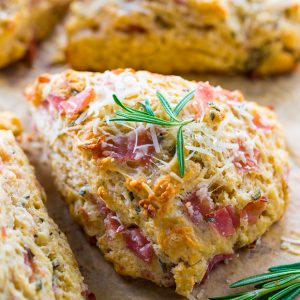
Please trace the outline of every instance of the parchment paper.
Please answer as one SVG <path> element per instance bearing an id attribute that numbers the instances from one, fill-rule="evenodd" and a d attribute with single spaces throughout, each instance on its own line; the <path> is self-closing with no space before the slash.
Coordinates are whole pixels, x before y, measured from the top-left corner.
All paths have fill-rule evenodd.
<path id="1" fill-rule="evenodd" d="M 208 80 L 215 85 L 221 85 L 226 88 L 242 90 L 248 100 L 254 100 L 264 105 L 273 105 L 284 128 L 291 157 L 290 190 L 290 204 L 283 220 L 273 226 L 257 245 L 254 249 L 244 249 L 239 252 L 238 257 L 226 265 L 221 263 L 211 274 L 209 280 L 201 286 L 196 288 L 196 293 L 200 299 L 227 294 L 229 290 L 227 287 L 229 283 L 255 273 L 266 271 L 269 266 L 284 263 L 300 261 L 300 257 L 288 253 L 280 249 L 281 241 L 281 236 L 292 236 L 300 238 L 300 105 L 300 68 L 294 74 L 268 79 L 252 80 L 241 77 L 221 77 L 188 75 L 183 77 L 196 80 Z M 38 178 L 46 190 L 48 197 L 47 206 L 50 214 L 66 234 L 80 266 L 81 271 L 90 290 L 96 295 L 97 299 L 108 300 L 165 300 L 172 299 L 177 300 L 185 298 L 176 295 L 173 289 L 161 288 L 147 281 L 127 279 L 116 274 L 110 264 L 104 260 L 100 252 L 96 247 L 90 246 L 80 228 L 71 220 L 66 207 L 55 188 L 48 167 L 41 158 L 42 154 L 31 151 L 31 147 L 29 143 L 26 147 L 36 170 Z M 20 116 L 24 123 L 26 132 L 30 131 L 30 118 L 27 104 L 22 94 L 23 88 L 39 74 L 45 72 L 53 73 L 69 67 L 67 66 L 51 67 L 49 61 L 49 55 L 46 44 L 40 51 L 33 67 L 29 68 L 26 64 L 20 63 L 0 73 L 0 110 L 9 110 Z"/>

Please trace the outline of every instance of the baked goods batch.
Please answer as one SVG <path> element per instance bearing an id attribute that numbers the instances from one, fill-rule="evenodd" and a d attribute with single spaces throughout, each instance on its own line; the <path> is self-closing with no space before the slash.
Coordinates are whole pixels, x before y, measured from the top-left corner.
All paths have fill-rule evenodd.
<path id="1" fill-rule="evenodd" d="M 62 16 L 71 0 L 49 0 L 45 1 L 25 0 L 5 0 L 0 2 L 0 69 L 22 58 L 27 55 L 31 56 L 34 55 L 35 47 L 35 43 L 41 40 L 47 36 Z"/>
<path id="2" fill-rule="evenodd" d="M 0 278 L 0 299 L 30 299 L 35 300 L 56 299 L 87 299 L 88 293 L 84 284 L 75 259 L 65 236 L 58 228 L 54 222 L 48 215 L 44 205 L 46 197 L 44 192 L 35 177 L 33 170 L 13 134 L 19 135 L 21 131 L 21 124 L 17 118 L 8 113 L 0 113 L 0 244 L 0 263 L 1 267 Z"/>
<path id="3" fill-rule="evenodd" d="M 233 257 L 235 250 L 256 241 L 273 223 L 281 218 L 287 203 L 287 188 L 288 158 L 280 126 L 271 110 L 245 100 L 241 93 L 228 91 L 218 87 L 212 87 L 208 83 L 188 81 L 176 76 L 164 76 L 142 71 L 136 72 L 130 69 L 120 69 L 103 73 L 90 73 L 70 71 L 54 75 L 40 75 L 33 86 L 27 89 L 26 94 L 32 105 L 34 121 L 49 150 L 53 173 L 57 185 L 69 206 L 72 215 L 83 227 L 87 235 L 96 239 L 98 246 L 119 274 L 145 278 L 164 286 L 176 285 L 176 292 L 188 296 L 196 283 L 202 280 L 215 263 Z M 184 126 L 183 132 L 185 161 L 184 177 L 178 170 L 176 137 L 178 128 L 136 122 L 133 116 L 112 120 L 119 108 L 116 99 L 128 107 L 127 111 L 139 110 L 141 117 L 146 116 L 143 107 L 157 118 L 167 122 L 168 116 L 159 98 L 162 94 L 173 109 L 188 94 L 190 99 L 179 114 L 180 120 L 195 120 Z"/>
<path id="4" fill-rule="evenodd" d="M 191 298 L 195 285 L 204 281 L 216 264 L 233 259 L 239 249 L 254 243 L 276 222 L 282 218 L 288 202 L 288 188 L 289 158 L 281 128 L 273 109 L 246 100 L 240 91 L 231 91 L 202 82 L 190 81 L 178 76 L 157 74 L 209 73 L 265 76 L 286 73 L 294 70 L 300 58 L 300 0 L 44 0 L 0 0 L 0 70 L 26 58 L 34 59 L 37 44 L 48 37 L 58 23 L 62 25 L 54 36 L 59 39 L 63 36 L 65 62 L 75 69 L 53 74 L 41 74 L 24 91 L 32 114 L 30 118 L 36 134 L 45 146 L 56 185 L 69 207 L 70 214 L 83 228 L 89 241 L 93 241 L 119 274 L 135 278 L 143 278 L 165 287 L 175 287 L 178 294 Z M 65 235 L 48 215 L 45 206 L 46 196 L 17 140 L 23 131 L 21 121 L 12 114 L 0 112 L 0 300 L 41 299 L 96 299 L 85 284 Z M 50 57 L 40 68 L 49 70 Z M 59 48 L 51 39 L 46 46 Z M 6 101 L 0 92 L 0 105 Z"/>
<path id="5" fill-rule="evenodd" d="M 300 1 L 254 0 L 210 0 L 206 1 L 192 0 L 86 0 L 74 2 L 71 7 L 71 15 L 66 23 L 67 46 L 66 50 L 67 60 L 73 68 L 85 71 L 89 70 L 98 71 L 123 67 L 130 67 L 136 69 L 144 69 L 160 73 L 192 72 L 244 73 L 258 75 L 266 75 L 283 73 L 293 70 L 300 57 Z"/>

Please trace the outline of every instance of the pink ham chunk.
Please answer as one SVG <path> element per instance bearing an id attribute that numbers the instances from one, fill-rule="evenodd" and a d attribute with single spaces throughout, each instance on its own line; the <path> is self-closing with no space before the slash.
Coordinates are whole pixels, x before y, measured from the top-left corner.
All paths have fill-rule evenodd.
<path id="1" fill-rule="evenodd" d="M 253 155 L 250 155 L 250 154 L 247 150 L 244 142 L 240 141 L 238 141 L 239 148 L 236 156 L 233 161 L 234 164 L 237 169 L 240 173 L 246 173 L 250 171 L 254 171 L 257 170 L 258 166 L 257 164 L 260 152 L 256 149 L 253 150 Z"/>
<path id="2" fill-rule="evenodd" d="M 132 250 L 135 254 L 137 256 L 144 261 L 148 263 L 151 262 L 152 259 L 154 255 L 154 251 L 152 245 L 148 239 L 143 235 L 142 231 L 138 228 L 130 228 L 126 230 L 123 232 L 128 249 Z"/>
<path id="3" fill-rule="evenodd" d="M 70 97 L 67 101 L 61 102 L 59 105 L 59 110 L 66 113 L 67 116 L 72 116 L 82 111 L 87 108 L 90 102 L 94 99 L 96 95 L 94 89 L 90 88 L 88 88 L 74 96 Z"/>
<path id="4" fill-rule="evenodd" d="M 241 217 L 242 219 L 246 219 L 248 222 L 248 224 L 252 225 L 256 223 L 259 217 L 263 212 L 266 208 L 266 207 L 268 200 L 266 196 L 262 196 L 260 199 L 253 201 L 247 204 L 243 209 L 241 213 Z"/>
<path id="5" fill-rule="evenodd" d="M 154 255 L 155 255 L 153 247 L 149 240 L 147 239 L 139 228 L 125 228 L 125 227 L 115 213 L 108 209 L 103 201 L 101 200 L 98 201 L 101 213 L 106 216 L 104 220 L 106 236 L 110 239 L 114 237 L 118 233 L 122 233 L 123 236 L 128 249 L 130 249 L 134 254 L 145 262 L 150 263 Z"/>
<path id="6" fill-rule="evenodd" d="M 197 224 L 205 218 L 205 216 L 214 210 L 214 204 L 207 190 L 208 189 L 204 187 L 202 188 L 201 188 L 197 191 L 190 194 L 185 200 L 185 205 L 187 213 L 193 223 Z"/>
<path id="7" fill-rule="evenodd" d="M 116 159 L 122 162 L 134 162 L 146 165 L 151 162 L 150 161 L 155 149 L 154 150 L 153 142 L 151 137 L 150 130 L 143 128 L 138 128 L 135 132 L 131 132 L 126 135 L 119 136 L 111 138 L 100 138 L 98 142 L 94 145 L 90 145 L 84 146 L 82 148 L 90 151 L 98 158 L 111 157 Z"/>
<path id="8" fill-rule="evenodd" d="M 210 259 L 208 264 L 207 273 L 209 273 L 213 270 L 216 265 L 226 260 L 228 260 L 233 259 L 235 255 L 233 254 L 217 254 L 219 255 L 215 255 L 212 259 Z"/>
<path id="9" fill-rule="evenodd" d="M 30 268 L 30 272 L 29 281 L 32 282 L 34 278 L 35 265 L 34 262 L 34 255 L 30 249 L 24 249 L 27 251 L 24 254 L 24 261 L 26 265 Z"/>
<path id="10" fill-rule="evenodd" d="M 195 112 L 195 119 L 197 120 L 204 114 L 209 102 L 213 101 L 214 93 L 214 88 L 207 83 L 203 82 L 199 82 L 196 90 L 194 99 L 192 103 L 192 106 Z"/>
<path id="11" fill-rule="evenodd" d="M 50 104 L 56 111 L 64 113 L 68 116 L 73 116 L 77 114 L 87 108 L 89 104 L 95 97 L 95 93 L 94 89 L 90 88 L 88 88 L 69 98 L 70 99 L 66 99 L 61 95 L 57 95 L 50 93 L 42 104 L 42 106 L 47 110 Z"/>
<path id="12" fill-rule="evenodd" d="M 114 214 L 116 213 L 110 212 L 106 217 L 104 221 L 105 227 L 105 232 L 107 237 L 111 239 L 112 238 L 114 237 L 116 233 L 123 232 L 125 228 L 122 224 L 118 217 Z"/>
<path id="13" fill-rule="evenodd" d="M 232 236 L 236 231 L 236 229 L 239 225 L 239 218 L 237 214 L 235 213 L 234 208 L 230 205 L 227 206 L 219 209 L 207 215 L 209 224 L 222 236 L 225 237 Z"/>

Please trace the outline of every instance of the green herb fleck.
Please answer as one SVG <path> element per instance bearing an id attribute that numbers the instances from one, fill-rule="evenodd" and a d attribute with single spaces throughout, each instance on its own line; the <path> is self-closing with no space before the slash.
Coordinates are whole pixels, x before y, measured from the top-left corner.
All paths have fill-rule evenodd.
<path id="1" fill-rule="evenodd" d="M 207 220 L 207 222 L 212 222 L 212 223 L 216 221 L 216 219 L 212 217 L 208 217 Z"/>
<path id="2" fill-rule="evenodd" d="M 135 210 L 138 214 L 141 212 L 141 208 L 140 207 L 136 207 Z"/>
<path id="3" fill-rule="evenodd" d="M 164 263 L 159 257 L 159 262 L 163 272 L 166 273 L 168 272 L 168 268 L 166 263 Z"/>
<path id="4" fill-rule="evenodd" d="M 207 104 L 214 109 L 219 112 L 221 111 L 220 108 L 219 108 L 214 104 L 216 103 L 210 102 Z"/>
<path id="5" fill-rule="evenodd" d="M 35 281 L 35 286 L 37 291 L 40 291 L 42 289 L 43 285 L 42 281 L 43 280 L 39 279 Z"/>
<path id="6" fill-rule="evenodd" d="M 86 194 L 88 190 L 88 186 L 86 185 L 84 186 L 82 186 L 79 191 L 80 196 L 82 196 L 86 195 Z"/>
<path id="7" fill-rule="evenodd" d="M 251 195 L 251 197 L 253 200 L 257 200 L 261 198 L 261 192 L 262 191 L 258 190 L 256 192 Z"/>
<path id="8" fill-rule="evenodd" d="M 134 195 L 133 192 L 130 191 L 128 194 L 131 201 L 135 200 L 134 199 Z"/>

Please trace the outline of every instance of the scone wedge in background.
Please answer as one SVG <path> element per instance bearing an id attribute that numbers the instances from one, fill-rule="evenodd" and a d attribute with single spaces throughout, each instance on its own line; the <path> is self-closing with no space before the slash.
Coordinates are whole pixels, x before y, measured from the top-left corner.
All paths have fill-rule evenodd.
<path id="1" fill-rule="evenodd" d="M 0 113 L 0 264 L 1 268 L 0 277 L 0 300 L 18 299 L 46 300 L 57 299 L 85 299 L 89 296 L 72 252 L 65 236 L 49 216 L 44 205 L 45 195 L 35 177 L 33 170 L 23 152 L 17 143 L 11 129 L 17 134 L 21 132 L 20 121 L 8 113 Z"/>
<path id="2" fill-rule="evenodd" d="M 247 102 L 238 91 L 233 92 L 201 82 L 188 81 L 176 76 L 166 76 L 128 69 L 120 69 L 101 73 L 68 71 L 54 75 L 41 75 L 25 92 L 31 103 L 35 124 L 49 149 L 52 167 L 57 186 L 68 204 L 72 215 L 83 227 L 88 236 L 95 238 L 106 259 L 112 262 L 116 271 L 123 275 L 146 278 L 162 286 L 176 285 L 176 291 L 185 296 L 189 295 L 195 284 L 203 279 L 216 263 L 233 257 L 236 249 L 252 243 L 265 233 L 272 224 L 281 218 L 287 205 L 288 193 L 287 189 L 288 157 L 281 128 L 272 111 L 253 102 Z M 148 119 L 155 120 L 156 125 L 150 124 Z M 147 123 L 135 122 L 146 118 Z M 110 120 L 117 115 L 118 120 Z"/>
<path id="3" fill-rule="evenodd" d="M 300 57 L 300 0 L 287 1 L 267 0 L 210 0 L 206 1 L 192 0 L 146 0 L 138 1 L 116 0 L 85 0 L 74 2 L 71 6 L 70 16 L 66 24 L 67 46 L 66 50 L 67 60 L 74 69 L 85 71 L 100 71 L 123 67 L 128 67 L 162 73 L 190 72 L 243 73 L 263 76 L 288 72 L 294 69 L 296 64 Z"/>
<path id="4" fill-rule="evenodd" d="M 51 31 L 56 23 L 62 16 L 66 10 L 71 0 L 45 0 L 41 1 L 25 0 L 0 1 L 0 69 L 28 55 L 32 55 L 36 42 L 46 37 Z"/>

